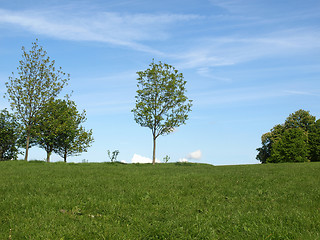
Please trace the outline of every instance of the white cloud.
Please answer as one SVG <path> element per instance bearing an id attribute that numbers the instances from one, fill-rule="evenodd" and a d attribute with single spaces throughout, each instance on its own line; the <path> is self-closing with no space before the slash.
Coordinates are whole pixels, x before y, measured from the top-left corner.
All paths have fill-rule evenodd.
<path id="1" fill-rule="evenodd" d="M 140 51 L 148 52 L 154 54 L 161 55 L 162 53 L 143 44 L 138 41 L 149 40 L 167 40 L 170 36 L 167 30 L 175 23 L 183 21 L 190 21 L 201 17 L 200 16 L 189 14 L 125 14 L 114 12 L 89 12 L 80 14 L 76 14 L 72 12 L 61 9 L 58 12 L 57 9 L 42 11 L 10 11 L 0 8 L 0 24 L 9 24 L 24 28 L 26 30 L 35 33 L 66 40 L 81 41 L 94 41 L 101 42 L 128 47 Z"/>
<path id="2" fill-rule="evenodd" d="M 132 159 L 131 160 L 132 163 L 152 163 L 152 159 L 145 157 L 142 156 L 137 154 L 134 154 Z M 158 163 L 160 162 L 157 158 L 156 161 Z"/>
<path id="3" fill-rule="evenodd" d="M 197 150 L 197 151 L 189 153 L 186 158 L 189 159 L 197 160 L 201 159 L 202 155 L 202 154 L 201 150 Z"/>
<path id="4" fill-rule="evenodd" d="M 188 162 L 188 159 L 184 158 L 180 158 L 179 161 L 180 162 Z"/>

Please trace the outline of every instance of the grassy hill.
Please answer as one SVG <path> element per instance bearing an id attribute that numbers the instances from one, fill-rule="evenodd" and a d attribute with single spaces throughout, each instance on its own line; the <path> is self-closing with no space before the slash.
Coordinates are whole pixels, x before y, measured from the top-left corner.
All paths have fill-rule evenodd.
<path id="1" fill-rule="evenodd" d="M 132 165 L 101 163 L 90 163 L 74 164 L 13 161 L 0 163 L 0 239 L 169 239 L 320 239 L 320 163 L 234 166 L 221 166 L 217 167 L 203 164 L 184 164 Z"/>

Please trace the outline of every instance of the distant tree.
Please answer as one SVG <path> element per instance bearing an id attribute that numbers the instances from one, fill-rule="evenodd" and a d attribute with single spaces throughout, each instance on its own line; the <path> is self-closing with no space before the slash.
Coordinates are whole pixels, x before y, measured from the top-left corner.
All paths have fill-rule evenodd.
<path id="1" fill-rule="evenodd" d="M 271 157 L 271 151 L 273 143 L 280 139 L 285 129 L 283 125 L 278 124 L 272 128 L 270 132 L 263 134 L 261 138 L 262 146 L 261 148 L 257 148 L 258 154 L 256 158 L 262 163 L 267 163 L 268 159 Z"/>
<path id="2" fill-rule="evenodd" d="M 20 130 L 19 125 L 15 117 L 11 114 L 5 109 L 0 111 L 0 161 L 2 161 L 16 159 L 19 152 L 18 149 L 18 142 L 20 135 Z"/>
<path id="3" fill-rule="evenodd" d="M 262 146 L 262 147 L 256 149 L 258 152 L 256 159 L 260 161 L 262 163 L 267 163 L 268 158 L 270 158 L 271 154 L 271 149 L 272 139 L 271 141 L 272 136 L 270 132 L 263 134 L 261 138 Z"/>
<path id="4" fill-rule="evenodd" d="M 186 82 L 183 77 L 183 74 L 178 72 L 173 66 L 160 62 L 156 65 L 153 61 L 147 70 L 137 72 L 138 78 L 136 101 L 136 106 L 132 111 L 134 114 L 135 121 L 143 127 L 147 127 L 151 129 L 153 138 L 153 164 L 155 164 L 156 139 L 161 135 L 165 135 L 170 133 L 176 128 L 185 123 L 188 118 L 189 111 L 191 111 L 192 101 L 187 98 L 185 94 L 186 92 Z"/>
<path id="5" fill-rule="evenodd" d="M 315 123 L 316 117 L 311 115 L 309 112 L 301 109 L 294 113 L 290 114 L 288 118 L 286 120 L 284 124 L 285 128 L 296 128 L 300 127 L 302 129 L 307 132 L 310 131 L 311 126 Z"/>
<path id="6" fill-rule="evenodd" d="M 300 109 L 294 113 L 290 114 L 284 124 L 279 124 L 272 128 L 270 132 L 263 134 L 261 138 L 262 143 L 262 147 L 257 148 L 258 153 L 257 158 L 261 163 L 294 162 L 315 161 L 320 160 L 317 154 L 320 153 L 320 122 L 319 126 L 315 123 L 316 117 L 311 115 L 308 111 Z"/>
<path id="7" fill-rule="evenodd" d="M 85 129 L 81 124 L 86 121 L 86 112 L 79 113 L 77 109 L 76 105 L 73 101 L 69 100 L 56 100 L 54 105 L 56 109 L 54 112 L 60 114 L 60 116 L 57 116 L 58 121 L 57 134 L 52 135 L 55 136 L 53 151 L 59 155 L 64 158 L 64 162 L 66 162 L 68 156 L 74 156 L 87 151 L 87 148 L 89 148 L 94 140 L 92 136 L 92 131 L 91 129 L 87 131 Z"/>
<path id="8" fill-rule="evenodd" d="M 308 134 L 309 140 L 310 157 L 310 161 L 314 162 L 316 161 L 320 161 L 320 119 L 318 119 L 312 127 L 311 127 L 309 135 Z"/>
<path id="9" fill-rule="evenodd" d="M 5 95 L 10 103 L 12 110 L 15 112 L 18 119 L 23 125 L 26 136 L 25 149 L 26 149 L 25 156 L 25 160 L 28 161 L 28 150 L 30 146 L 30 139 L 34 132 L 34 127 L 40 118 L 39 117 L 40 111 L 44 105 L 56 97 L 67 83 L 69 76 L 64 73 L 61 68 L 57 69 L 55 67 L 55 60 L 51 61 L 46 52 L 38 44 L 38 39 L 35 43 L 33 41 L 31 50 L 28 53 L 23 46 L 22 49 L 23 52 L 19 67 L 17 68 L 18 72 L 18 77 L 14 77 L 14 72 L 7 83 L 6 81 L 7 94 Z"/>
<path id="10" fill-rule="evenodd" d="M 271 152 L 271 156 L 267 160 L 268 163 L 272 163 L 295 162 L 307 162 L 309 154 L 308 153 L 308 138 L 307 134 L 303 129 L 298 127 L 299 128 L 292 128 L 286 129 L 280 139 L 274 143 Z"/>

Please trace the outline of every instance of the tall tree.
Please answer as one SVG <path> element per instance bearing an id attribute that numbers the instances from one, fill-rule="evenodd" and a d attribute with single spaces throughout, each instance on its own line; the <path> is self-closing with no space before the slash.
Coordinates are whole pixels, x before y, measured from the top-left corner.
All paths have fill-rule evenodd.
<path id="1" fill-rule="evenodd" d="M 42 47 L 38 45 L 38 40 L 32 43 L 32 48 L 28 53 L 24 47 L 22 47 L 23 54 L 22 55 L 22 60 L 20 60 L 20 64 L 17 68 L 18 72 L 18 77 L 15 77 L 13 72 L 6 85 L 7 91 L 6 96 L 10 103 L 12 110 L 15 112 L 18 119 L 23 124 L 26 135 L 25 151 L 25 160 L 28 161 L 28 151 L 30 142 L 30 138 L 34 132 L 34 127 L 39 119 L 39 114 L 42 107 L 48 102 L 56 97 L 67 83 L 69 76 L 64 73 L 61 68 L 56 69 L 55 64 L 55 60 L 51 61 L 46 52 Z"/>
<path id="2" fill-rule="evenodd" d="M 191 111 L 192 101 L 187 99 L 186 92 L 186 82 L 183 77 L 183 74 L 178 72 L 173 66 L 160 62 L 156 65 L 153 61 L 147 70 L 137 72 L 138 78 L 136 101 L 136 106 L 132 111 L 134 114 L 135 121 L 143 127 L 151 128 L 153 140 L 153 164 L 155 164 L 156 154 L 156 140 L 159 136 L 168 134 L 181 125 L 188 119 L 188 113 Z"/>
<path id="3" fill-rule="evenodd" d="M 1 111 L 0 112 L 0 161 L 15 159 L 17 159 L 17 156 L 19 152 L 18 149 L 18 142 L 20 135 L 20 128 L 18 123 L 16 120 L 16 118 L 5 109 Z"/>

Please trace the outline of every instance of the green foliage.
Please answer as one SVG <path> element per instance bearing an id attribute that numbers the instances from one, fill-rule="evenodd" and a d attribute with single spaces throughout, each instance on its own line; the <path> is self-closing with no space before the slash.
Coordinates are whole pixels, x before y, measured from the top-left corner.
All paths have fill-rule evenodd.
<path id="1" fill-rule="evenodd" d="M 297 111 L 289 116 L 286 120 L 284 124 L 284 126 L 286 129 L 291 128 L 300 128 L 304 130 L 306 132 L 310 131 L 311 126 L 315 123 L 316 117 L 311 115 L 309 112 L 301 109 Z"/>
<path id="2" fill-rule="evenodd" d="M 188 118 L 188 113 L 191 111 L 192 101 L 187 98 L 185 94 L 186 92 L 186 82 L 183 77 L 183 74 L 178 72 L 173 66 L 160 62 L 156 65 L 153 61 L 147 70 L 137 72 L 139 77 L 137 78 L 138 82 L 137 86 L 138 88 L 136 98 L 136 106 L 132 111 L 134 114 L 135 121 L 143 127 L 147 127 L 151 129 L 153 137 L 153 165 L 155 162 L 155 153 L 156 139 L 161 135 L 168 134 L 178 127 L 185 123 Z"/>
<path id="3" fill-rule="evenodd" d="M 310 159 L 310 161 L 320 161 L 320 120 L 317 120 L 314 125 L 311 126 L 310 131 L 308 136 L 309 138 Z"/>
<path id="4" fill-rule="evenodd" d="M 7 93 L 5 95 L 10 103 L 12 109 L 16 114 L 19 121 L 23 124 L 26 135 L 26 141 L 25 146 L 26 150 L 25 157 L 27 161 L 28 157 L 29 142 L 34 132 L 34 127 L 38 122 L 39 118 L 39 114 L 43 106 L 58 95 L 69 79 L 69 76 L 64 73 L 61 68 L 56 69 L 55 64 L 55 60 L 51 61 L 46 52 L 42 47 L 38 45 L 38 41 L 32 43 L 32 48 L 28 53 L 24 47 L 22 47 L 22 58 L 19 62 L 19 67 L 17 67 L 18 73 L 18 77 L 15 77 L 14 72 L 6 83 Z"/>
<path id="5" fill-rule="evenodd" d="M 263 163 L 297 162 L 319 161 L 320 145 L 320 123 L 315 122 L 316 118 L 307 111 L 303 110 L 298 110 L 287 118 L 284 124 L 279 124 L 272 128 L 270 132 L 263 134 L 261 138 L 262 146 L 263 147 L 257 148 L 258 153 L 257 158 L 261 163 Z"/>
<path id="6" fill-rule="evenodd" d="M 261 163 L 266 163 L 267 161 L 271 156 L 271 149 L 272 145 L 280 139 L 285 129 L 283 126 L 278 124 L 269 132 L 262 135 L 261 139 L 262 145 L 262 147 L 257 149 L 258 151 L 257 159 L 260 160 Z"/>
<path id="7" fill-rule="evenodd" d="M 92 130 L 87 131 L 80 125 L 86 121 L 85 110 L 80 114 L 78 111 L 75 102 L 68 99 L 66 100 L 57 99 L 49 102 L 43 107 L 40 114 L 40 118 L 36 130 L 37 141 L 40 147 L 44 148 L 47 152 L 47 160 L 48 162 L 52 151 L 63 157 L 65 162 L 68 156 L 76 155 L 83 152 L 87 151 L 87 149 L 93 141 L 92 134 Z"/>
<path id="8" fill-rule="evenodd" d="M 292 128 L 286 129 L 279 140 L 274 143 L 271 152 L 271 157 L 266 161 L 272 163 L 295 162 L 307 162 L 308 152 L 308 139 L 307 134 L 302 128 L 296 127 L 298 128 Z"/>
<path id="9" fill-rule="evenodd" d="M 52 100 L 43 106 L 40 112 L 39 116 L 39 120 L 35 128 L 36 134 L 36 140 L 39 147 L 45 149 L 47 153 L 47 162 L 51 161 L 50 160 L 50 156 L 57 144 L 57 140 L 60 134 L 64 134 L 66 122 L 66 120 L 68 117 L 68 107 L 66 101 L 58 99 L 59 100 Z"/>
<path id="10" fill-rule="evenodd" d="M 116 150 L 111 153 L 109 149 L 108 152 L 108 157 L 109 157 L 111 162 L 116 162 L 117 157 L 119 153 L 119 150 Z"/>
<path id="11" fill-rule="evenodd" d="M 41 163 L 27 163 L 23 161 L 0 162 L 0 187 L 1 191 L 0 210 L 0 239 L 8 239 L 11 230 L 12 239 L 217 239 L 301 239 L 312 240 L 320 238 L 319 228 L 320 222 L 320 188 L 316 186 L 320 179 L 320 163 L 298 164 L 231 166 L 221 166 L 217 167 L 201 164 L 182 164 L 178 165 L 174 163 L 151 165 L 96 163 L 81 164 Z"/>
<path id="12" fill-rule="evenodd" d="M 19 152 L 18 149 L 18 141 L 20 137 L 20 127 L 15 117 L 11 114 L 5 109 L 0 111 L 0 161 L 2 161 L 16 159 Z"/>

